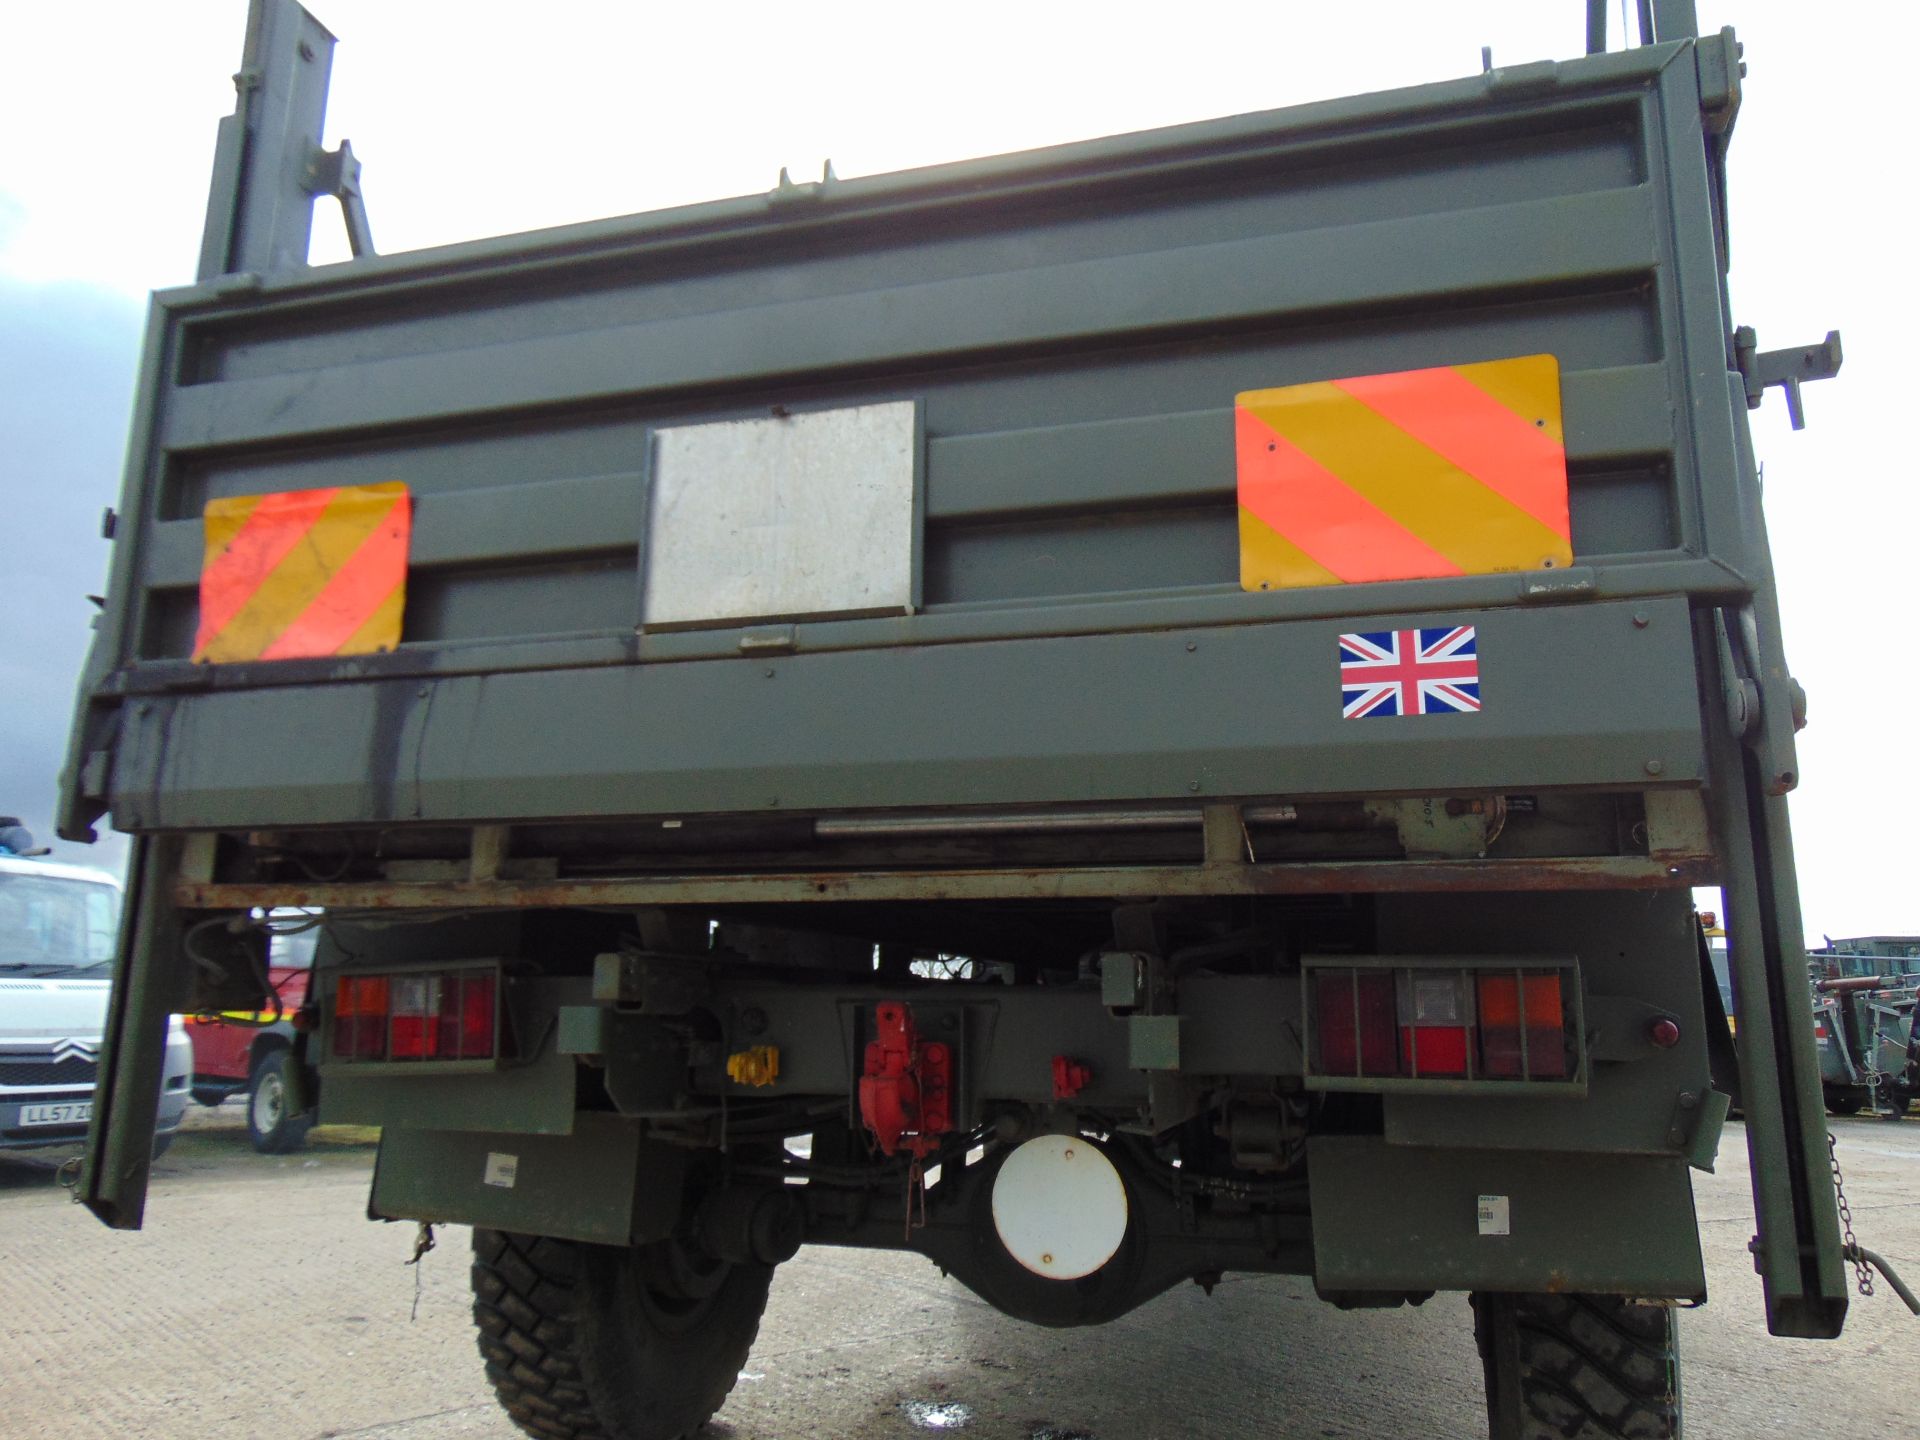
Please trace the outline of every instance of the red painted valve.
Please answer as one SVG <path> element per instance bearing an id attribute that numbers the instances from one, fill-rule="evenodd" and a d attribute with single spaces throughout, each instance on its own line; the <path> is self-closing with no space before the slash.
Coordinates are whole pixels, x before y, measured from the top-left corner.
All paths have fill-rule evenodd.
<path id="1" fill-rule="evenodd" d="M 1071 1099 L 1081 1092 L 1093 1078 L 1090 1066 L 1063 1055 L 1052 1057 L 1053 1096 L 1057 1102 Z"/>
<path id="2" fill-rule="evenodd" d="M 922 1158 L 938 1147 L 938 1136 L 952 1132 L 952 1052 L 945 1043 L 920 1041 L 909 1006 L 899 1002 L 884 1002 L 874 1010 L 875 1038 L 867 1045 L 858 1090 L 861 1118 L 883 1154 L 891 1156 L 903 1149 Z"/>

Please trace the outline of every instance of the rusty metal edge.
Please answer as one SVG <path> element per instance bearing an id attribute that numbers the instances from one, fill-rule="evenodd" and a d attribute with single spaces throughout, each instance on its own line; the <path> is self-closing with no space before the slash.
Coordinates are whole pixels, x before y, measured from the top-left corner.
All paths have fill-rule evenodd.
<path id="1" fill-rule="evenodd" d="M 1619 857 L 1026 869 L 1014 870 L 673 875 L 545 881 L 212 883 L 179 881 L 174 890 L 175 903 L 186 910 L 223 910 L 292 906 L 338 910 L 440 910 L 590 906 L 1035 898 L 1090 899 L 1125 896 L 1226 896 L 1403 891 L 1525 891 L 1681 888 L 1716 883 L 1716 868 L 1707 856 Z"/>

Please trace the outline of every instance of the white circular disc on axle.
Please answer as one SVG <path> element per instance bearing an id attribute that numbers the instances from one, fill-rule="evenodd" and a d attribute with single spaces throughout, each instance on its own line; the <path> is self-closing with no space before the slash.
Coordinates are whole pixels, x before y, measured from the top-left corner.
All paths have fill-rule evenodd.
<path id="1" fill-rule="evenodd" d="M 1036 1136 L 1017 1147 L 1000 1168 L 992 1192 L 992 1210 L 997 1233 L 1008 1253 L 1026 1269 L 1045 1278 L 1066 1281 L 1089 1275 L 1111 1261 L 1125 1237 L 1128 1221 L 1127 1189 L 1116 1168 L 1096 1144 L 1079 1135 Z"/>

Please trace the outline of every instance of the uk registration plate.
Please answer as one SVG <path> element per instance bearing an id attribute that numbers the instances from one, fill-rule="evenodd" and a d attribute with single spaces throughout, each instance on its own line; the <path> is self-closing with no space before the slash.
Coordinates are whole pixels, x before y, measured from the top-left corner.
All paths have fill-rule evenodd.
<path id="1" fill-rule="evenodd" d="M 81 1101 L 28 1105 L 21 1107 L 18 1123 L 23 1127 L 38 1126 L 58 1126 L 82 1124 L 90 1121 L 92 1105 L 91 1101 Z"/>

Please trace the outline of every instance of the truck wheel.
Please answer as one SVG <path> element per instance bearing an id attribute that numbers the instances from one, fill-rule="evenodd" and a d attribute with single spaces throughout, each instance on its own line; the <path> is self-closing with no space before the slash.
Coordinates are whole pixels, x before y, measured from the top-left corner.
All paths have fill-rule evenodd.
<path id="1" fill-rule="evenodd" d="M 1850 1092 L 1829 1091 L 1826 1098 L 1827 1108 L 1837 1116 L 1852 1116 L 1858 1114 L 1863 1107 L 1864 1097 L 1858 1094 Z"/>
<path id="2" fill-rule="evenodd" d="M 1473 1295 L 1476 1336 L 1485 1367 L 1490 1440 L 1677 1440 L 1682 1434 L 1676 1327 L 1671 1307 L 1635 1305 L 1618 1296 L 1502 1294 Z"/>
<path id="3" fill-rule="evenodd" d="M 696 1430 L 721 1407 L 750 1351 L 768 1296 L 773 1267 L 708 1260 L 671 1241 L 631 1248 L 608 1247 L 475 1228 L 473 1235 L 473 1311 L 486 1372 L 504 1409 L 523 1431 L 544 1440 L 678 1440 Z"/>
<path id="4" fill-rule="evenodd" d="M 247 1121 L 250 1138 L 256 1151 L 265 1154 L 285 1154 L 301 1149 L 311 1123 L 310 1116 L 291 1114 L 286 1071 L 291 1056 L 287 1050 L 276 1047 L 263 1053 L 252 1068 L 247 1095 Z"/>

